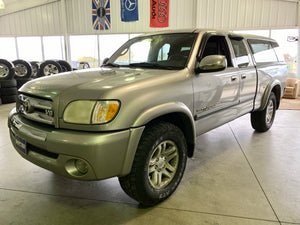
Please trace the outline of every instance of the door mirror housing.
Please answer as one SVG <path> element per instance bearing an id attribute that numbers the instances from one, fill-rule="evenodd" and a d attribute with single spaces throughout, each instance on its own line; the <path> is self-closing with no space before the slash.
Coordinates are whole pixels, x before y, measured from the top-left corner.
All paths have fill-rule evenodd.
<path id="1" fill-rule="evenodd" d="M 109 60 L 109 58 L 105 58 L 102 63 L 102 65 L 106 64 Z"/>
<path id="2" fill-rule="evenodd" d="M 225 56 L 221 55 L 211 55 L 204 57 L 200 62 L 198 68 L 197 67 L 196 72 L 215 72 L 224 70 L 227 66 L 227 61 Z"/>

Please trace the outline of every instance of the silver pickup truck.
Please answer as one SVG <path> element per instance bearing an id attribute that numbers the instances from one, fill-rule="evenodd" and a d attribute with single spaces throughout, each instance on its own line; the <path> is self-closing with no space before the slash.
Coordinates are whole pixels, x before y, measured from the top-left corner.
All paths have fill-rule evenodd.
<path id="1" fill-rule="evenodd" d="M 267 131 L 271 127 L 285 88 L 287 69 L 277 44 L 274 40 L 262 37 L 242 35 L 219 31 L 193 30 L 183 30 L 171 32 L 162 32 L 143 35 L 129 40 L 110 57 L 101 68 L 69 72 L 37 79 L 27 83 L 19 89 L 16 108 L 11 111 L 8 122 L 12 144 L 21 156 L 39 166 L 66 177 L 82 180 L 99 180 L 117 176 L 124 191 L 134 199 L 146 206 L 154 205 L 166 199 L 174 192 L 181 180 L 185 169 L 187 157 L 192 157 L 197 136 L 250 112 L 252 128 L 259 132 Z"/>

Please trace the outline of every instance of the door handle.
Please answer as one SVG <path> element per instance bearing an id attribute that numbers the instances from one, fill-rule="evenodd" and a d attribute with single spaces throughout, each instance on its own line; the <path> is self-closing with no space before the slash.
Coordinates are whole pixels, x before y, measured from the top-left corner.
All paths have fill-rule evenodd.
<path id="1" fill-rule="evenodd" d="M 246 74 L 242 74 L 241 77 L 243 79 L 245 79 L 247 77 Z"/>
<path id="2" fill-rule="evenodd" d="M 236 76 L 232 76 L 231 79 L 231 81 L 234 81 L 238 79 L 238 77 Z"/>

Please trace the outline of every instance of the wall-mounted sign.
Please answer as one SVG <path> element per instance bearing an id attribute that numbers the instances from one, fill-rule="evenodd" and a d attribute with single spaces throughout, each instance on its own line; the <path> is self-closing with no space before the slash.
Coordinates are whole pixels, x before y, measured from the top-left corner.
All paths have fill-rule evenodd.
<path id="1" fill-rule="evenodd" d="M 92 13 L 93 25 L 93 29 L 98 30 L 106 30 L 110 29 L 111 25 L 110 3 L 110 0 L 92 0 Z"/>
<path id="2" fill-rule="evenodd" d="M 298 41 L 298 36 L 287 36 L 287 41 L 290 42 L 294 42 Z"/>
<path id="3" fill-rule="evenodd" d="M 169 0 L 150 0 L 150 27 L 168 27 L 169 25 Z"/>
<path id="4" fill-rule="evenodd" d="M 138 0 L 120 0 L 121 4 L 121 19 L 123 22 L 127 22 L 136 21 L 139 19 L 138 16 Z"/>

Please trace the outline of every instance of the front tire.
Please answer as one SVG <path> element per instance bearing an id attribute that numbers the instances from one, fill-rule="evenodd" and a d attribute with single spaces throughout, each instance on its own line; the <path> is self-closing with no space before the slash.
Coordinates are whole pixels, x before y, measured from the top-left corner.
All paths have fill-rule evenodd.
<path id="1" fill-rule="evenodd" d="M 168 198 L 176 189 L 182 178 L 185 169 L 187 156 L 187 150 L 186 141 L 182 132 L 178 127 L 170 123 L 162 122 L 161 123 L 155 124 L 149 127 L 144 131 L 137 149 L 132 168 L 131 173 L 124 177 L 120 177 L 119 180 L 121 186 L 128 195 L 142 204 L 146 206 L 152 206 Z"/>
<path id="2" fill-rule="evenodd" d="M 262 111 L 251 112 L 251 122 L 253 129 L 254 129 L 259 132 L 264 132 L 270 129 L 273 123 L 275 117 L 277 105 L 276 100 L 275 94 L 272 91 L 271 93 L 266 106 L 264 110 Z"/>

